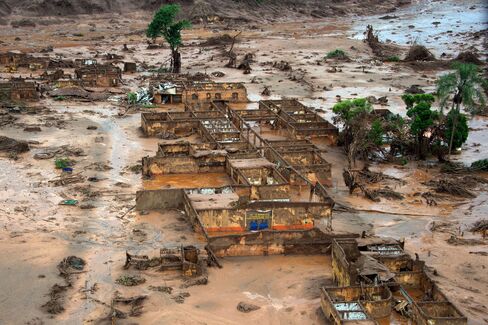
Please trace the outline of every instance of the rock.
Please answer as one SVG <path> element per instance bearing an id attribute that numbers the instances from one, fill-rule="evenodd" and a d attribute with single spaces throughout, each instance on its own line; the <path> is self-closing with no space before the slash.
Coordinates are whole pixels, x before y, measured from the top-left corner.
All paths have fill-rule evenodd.
<path id="1" fill-rule="evenodd" d="M 91 125 L 87 127 L 87 130 L 96 130 L 99 128 L 97 126 Z"/>
<path id="2" fill-rule="evenodd" d="M 239 302 L 239 303 L 237 306 L 237 310 L 244 313 L 248 313 L 259 309 L 262 307 L 255 305 L 243 302 Z"/>
<path id="3" fill-rule="evenodd" d="M 86 202 L 84 203 L 83 203 L 78 207 L 81 209 L 94 209 L 95 207 L 92 203 Z"/>
<path id="4" fill-rule="evenodd" d="M 418 85 L 412 85 L 406 89 L 405 92 L 405 93 L 412 94 L 424 94 L 425 92 L 425 91 L 421 89 Z"/>
<path id="5" fill-rule="evenodd" d="M 40 127 L 31 126 L 29 127 L 25 127 L 23 131 L 28 132 L 40 132 L 42 131 Z"/>
<path id="6" fill-rule="evenodd" d="M 172 297 L 172 298 L 175 302 L 180 304 L 184 303 L 185 299 L 185 298 L 190 297 L 190 293 L 186 292 L 182 292 L 177 295 Z"/>
<path id="7" fill-rule="evenodd" d="M 214 71 L 216 72 L 212 72 L 211 75 L 211 76 L 216 77 L 224 77 L 225 75 L 225 73 L 218 71 Z"/>

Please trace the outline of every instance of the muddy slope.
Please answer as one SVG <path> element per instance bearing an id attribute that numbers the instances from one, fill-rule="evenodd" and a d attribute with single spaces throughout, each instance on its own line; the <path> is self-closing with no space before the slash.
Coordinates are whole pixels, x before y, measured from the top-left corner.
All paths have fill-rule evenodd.
<path id="1" fill-rule="evenodd" d="M 0 17 L 5 16 L 11 13 L 11 9 L 10 7 L 5 1 L 1 0 L 0 1 Z"/>
<path id="2" fill-rule="evenodd" d="M 154 10 L 165 3 L 176 2 L 182 4 L 190 19 L 195 20 L 218 16 L 223 19 L 248 20 L 275 19 L 280 20 L 286 17 L 301 16 L 324 17 L 358 13 L 364 14 L 371 12 L 391 12 L 401 5 L 409 4 L 412 0 L 365 0 L 361 1 L 349 0 L 241 0 L 180 0 L 176 1 L 162 0 L 141 0 L 137 1 L 129 0 L 0 0 L 0 13 L 5 14 L 13 13 L 20 15 L 47 16 L 60 16 L 84 14 L 120 12 L 128 12 L 134 10 Z"/>

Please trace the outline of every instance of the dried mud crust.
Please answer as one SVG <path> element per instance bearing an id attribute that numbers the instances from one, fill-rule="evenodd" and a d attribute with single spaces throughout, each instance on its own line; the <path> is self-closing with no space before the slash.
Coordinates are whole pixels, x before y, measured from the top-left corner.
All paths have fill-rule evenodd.
<path id="1" fill-rule="evenodd" d="M 348 14 L 391 12 L 400 6 L 409 4 L 412 0 L 393 0 L 389 1 L 373 0 L 356 1 L 348 0 L 267 0 L 259 3 L 255 0 L 232 1 L 222 0 L 181 0 L 173 2 L 180 3 L 185 9 L 191 19 L 212 19 L 216 17 L 241 21 L 252 21 L 262 19 L 281 19 L 292 16 L 327 17 Z M 12 13 L 21 15 L 44 16 L 62 16 L 84 14 L 119 12 L 129 12 L 135 10 L 155 10 L 161 5 L 162 1 L 146 0 L 139 1 L 117 0 L 98 1 L 94 0 L 24 0 L 5 0 L 0 2 L 0 14 L 5 15 Z"/>

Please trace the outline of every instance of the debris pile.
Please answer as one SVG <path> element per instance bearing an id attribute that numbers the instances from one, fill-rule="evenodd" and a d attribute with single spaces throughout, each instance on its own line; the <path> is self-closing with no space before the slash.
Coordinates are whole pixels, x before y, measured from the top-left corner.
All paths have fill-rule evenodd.
<path id="1" fill-rule="evenodd" d="M 78 157 L 82 156 L 86 156 L 86 155 L 83 149 L 67 145 L 56 147 L 47 147 L 42 149 L 34 154 L 34 159 L 42 160 L 47 159 L 51 159 L 57 157 L 67 157 L 74 156 Z"/>
<path id="2" fill-rule="evenodd" d="M 164 248 L 160 250 L 160 255 L 157 257 L 150 258 L 146 255 L 134 255 L 126 252 L 126 262 L 123 269 L 129 269 L 131 266 L 139 270 L 145 270 L 154 267 L 159 267 L 159 271 L 172 270 L 181 270 L 185 277 L 191 277 L 200 276 L 207 278 L 206 268 L 209 262 L 208 255 L 202 252 L 194 246 L 182 246 L 175 248 Z M 204 282 L 206 283 L 206 278 Z"/>
<path id="3" fill-rule="evenodd" d="M 371 171 L 366 168 L 360 171 L 355 171 L 348 169 L 343 169 L 343 177 L 345 185 L 349 188 L 350 195 L 352 194 L 356 188 L 359 188 L 366 198 L 375 202 L 380 202 L 381 197 L 388 199 L 399 200 L 403 200 L 404 196 L 400 193 L 393 190 L 387 186 L 377 189 L 371 189 L 367 188 L 367 184 L 372 184 L 379 183 L 386 180 L 394 181 L 404 185 L 404 181 L 397 178 L 380 173 Z"/>
<path id="4" fill-rule="evenodd" d="M 470 227 L 469 231 L 475 233 L 475 232 L 484 233 L 482 234 L 488 233 L 488 219 L 482 219 L 472 224 L 471 229 Z"/>
<path id="5" fill-rule="evenodd" d="M 461 184 L 460 184 L 458 180 L 441 179 L 439 180 L 432 180 L 423 184 L 431 187 L 438 193 L 444 193 L 456 196 L 467 198 L 473 198 L 477 196 Z"/>
<path id="6" fill-rule="evenodd" d="M 478 65 L 482 65 L 483 63 L 479 58 L 479 56 L 475 53 L 470 51 L 466 51 L 458 54 L 458 55 L 455 59 L 455 61 L 459 61 L 465 63 L 470 63 Z"/>
<path id="7" fill-rule="evenodd" d="M 3 136 L 0 136 L 0 152 L 4 152 L 16 154 L 25 152 L 29 151 L 29 144 L 25 141 L 16 140 L 14 139 Z"/>
<path id="8" fill-rule="evenodd" d="M 417 44 L 413 44 L 410 48 L 405 58 L 405 61 L 410 61 L 408 62 L 417 61 L 434 61 L 435 57 L 425 46 Z"/>
<path id="9" fill-rule="evenodd" d="M 291 64 L 290 66 L 289 62 L 281 60 L 282 61 L 277 61 L 273 62 L 273 67 L 276 68 L 281 71 L 291 71 L 292 69 Z"/>
<path id="10" fill-rule="evenodd" d="M 393 54 L 390 48 L 384 44 L 379 41 L 378 33 L 374 32 L 373 26 L 371 25 L 367 25 L 366 30 L 364 33 L 365 37 L 364 42 L 366 42 L 372 50 L 375 55 L 379 57 L 385 57 L 393 55 Z"/>
<path id="11" fill-rule="evenodd" d="M 65 294 L 68 289 L 72 286 L 72 277 L 74 274 L 78 274 L 82 273 L 86 263 L 83 259 L 75 256 L 69 256 L 61 261 L 57 266 L 60 276 L 64 278 L 66 285 L 54 284 L 51 288 L 49 294 L 50 300 L 41 307 L 46 311 L 51 314 L 58 314 L 64 311 L 64 306 Z"/>
<path id="12" fill-rule="evenodd" d="M 235 40 L 233 37 L 228 34 L 224 34 L 217 36 L 213 36 L 209 38 L 205 41 L 200 44 L 202 46 L 216 46 L 232 44 Z"/>

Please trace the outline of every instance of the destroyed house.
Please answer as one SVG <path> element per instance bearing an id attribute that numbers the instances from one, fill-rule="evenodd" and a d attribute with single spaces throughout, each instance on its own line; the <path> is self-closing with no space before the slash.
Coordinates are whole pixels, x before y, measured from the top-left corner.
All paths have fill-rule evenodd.
<path id="1" fill-rule="evenodd" d="M 13 67 L 20 67 L 29 68 L 33 70 L 40 69 L 47 69 L 50 61 L 48 57 L 35 57 L 24 53 L 16 52 L 6 52 L 4 53 L 0 53 L 0 65 L 8 66 Z"/>
<path id="2" fill-rule="evenodd" d="M 178 196 L 178 206 L 183 206 L 192 225 L 209 237 L 213 237 L 231 233 L 240 234 L 258 231 L 307 231 L 313 229 L 315 220 L 320 219 L 330 219 L 333 203 L 326 191 L 319 181 L 313 183 L 293 167 L 290 163 L 300 164 L 297 156 L 291 154 L 285 159 L 238 115 L 233 115 L 229 106 L 222 101 L 213 103 L 205 110 L 194 109 L 188 104 L 185 112 L 142 113 L 142 127 L 146 134 L 155 134 L 168 132 L 175 134 L 192 130 L 199 136 L 196 143 L 180 142 L 160 144 L 156 157 L 144 157 L 142 161 L 143 173 L 147 183 L 161 184 L 162 180 L 170 178 L 177 174 L 190 180 L 201 179 L 200 188 L 179 182 L 179 189 L 160 190 L 159 194 L 153 193 L 147 195 L 161 195 L 160 206 L 176 204 L 167 197 Z M 211 173 L 222 182 L 216 184 L 214 180 L 206 178 L 206 173 Z M 322 163 L 325 161 L 309 156 L 313 163 Z M 268 157 L 264 153 L 268 151 L 274 153 Z M 232 121 L 237 120 L 238 128 Z M 314 148 L 308 141 L 309 147 Z"/>
<path id="3" fill-rule="evenodd" d="M 25 62 L 27 57 L 27 54 L 18 52 L 3 52 L 5 53 L 0 53 L 0 64 L 6 66 L 19 66 L 20 64 Z"/>
<path id="4" fill-rule="evenodd" d="M 247 91 L 242 83 L 225 83 L 203 82 L 168 82 L 162 83 L 155 87 L 153 93 L 154 103 L 159 104 L 176 104 L 183 103 L 192 105 L 206 103 L 208 104 L 216 100 L 221 100 L 234 103 L 241 102 L 247 102 Z"/>
<path id="5" fill-rule="evenodd" d="M 75 74 L 77 79 L 81 80 L 82 85 L 86 87 L 115 87 L 119 85 L 121 81 L 122 77 L 121 73 L 121 69 L 115 66 L 107 64 L 108 65 L 89 65 L 83 66 L 75 70 Z"/>
<path id="6" fill-rule="evenodd" d="M 332 257 L 333 279 L 340 287 L 322 288 L 321 306 L 324 313 L 329 320 L 336 324 L 343 324 L 353 320 L 365 324 L 369 324 L 375 321 L 384 320 L 394 323 L 405 323 L 411 320 L 416 324 L 467 324 L 467 318 L 447 298 L 438 286 L 426 272 L 423 261 L 411 259 L 403 250 L 403 243 L 387 238 L 374 238 L 338 239 L 333 241 L 332 248 Z"/>
<path id="7" fill-rule="evenodd" d="M 277 122 L 278 126 L 287 130 L 294 138 L 299 139 L 318 137 L 323 137 L 327 138 L 331 144 L 335 144 L 338 136 L 338 129 L 332 124 L 323 118 L 313 110 L 300 103 L 299 101 L 293 99 L 291 100 L 264 100 L 259 102 L 259 109 L 261 110 L 270 111 L 278 115 L 280 118 Z"/>
<path id="8" fill-rule="evenodd" d="M 22 79 L 14 79 L 4 82 L 0 82 L 0 100 L 23 101 L 34 101 L 39 100 L 39 96 L 38 87 L 36 83 L 31 81 L 26 81 Z"/>

